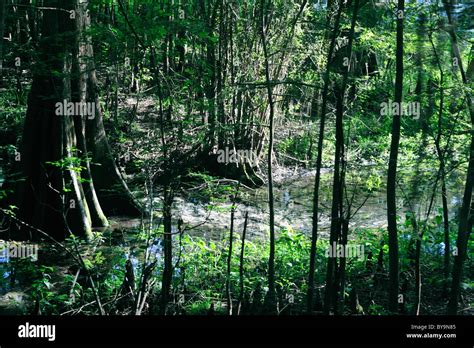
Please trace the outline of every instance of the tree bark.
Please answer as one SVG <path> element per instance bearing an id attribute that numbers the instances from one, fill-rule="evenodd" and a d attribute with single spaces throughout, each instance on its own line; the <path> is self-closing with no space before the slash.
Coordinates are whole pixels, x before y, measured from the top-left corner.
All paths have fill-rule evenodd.
<path id="1" fill-rule="evenodd" d="M 72 60 L 78 59 L 77 40 L 77 21 L 81 20 L 78 0 L 70 0 L 63 2 L 56 0 L 48 0 L 44 5 L 76 11 L 76 21 L 70 18 L 67 11 L 48 11 L 44 12 L 42 40 L 39 45 L 41 67 L 34 72 L 32 88 L 29 97 L 21 148 L 21 172 L 25 179 L 18 183 L 16 191 L 16 204 L 18 208 L 18 218 L 29 225 L 47 232 L 52 237 L 61 241 L 70 233 L 90 238 L 92 234 L 91 210 L 93 216 L 101 216 L 100 206 L 89 206 L 82 182 L 84 176 L 90 177 L 87 167 L 78 171 L 68 161 L 72 158 L 80 158 L 83 154 L 78 151 L 78 139 L 83 139 L 83 132 L 78 132 L 74 122 L 82 122 L 82 118 L 87 116 L 57 114 L 56 103 L 72 99 L 71 92 L 76 93 L 80 85 L 71 85 L 71 69 L 74 64 L 67 55 L 72 54 Z M 16 232 L 16 239 L 38 239 L 39 236 L 33 234 L 34 230 L 23 225 Z M 50 75 L 51 71 L 60 71 L 60 74 Z M 82 158 L 81 162 L 89 160 Z"/>
<path id="2" fill-rule="evenodd" d="M 88 54 L 88 37 L 82 34 L 90 25 L 90 18 L 87 14 L 87 2 L 82 2 L 77 5 L 76 10 L 76 23 L 75 28 L 78 35 L 75 36 L 75 40 L 72 47 L 72 54 L 73 58 L 71 80 L 71 102 L 87 102 L 88 60 L 94 56 Z M 97 227 L 108 227 L 108 222 L 103 212 L 97 196 L 91 171 L 90 161 L 86 159 L 82 165 L 87 169 L 81 173 L 84 180 L 82 184 L 84 191 L 85 198 L 90 209 L 92 226 Z M 87 157 L 88 151 L 86 140 L 86 125 L 85 118 L 80 118 L 76 117 L 74 120 L 77 148 L 82 155 Z M 100 107 L 96 105 L 96 110 Z"/>
<path id="3" fill-rule="evenodd" d="M 94 178 L 94 183 L 97 193 L 98 198 L 105 214 L 112 215 L 122 215 L 138 216 L 141 214 L 142 208 L 132 195 L 126 183 L 118 169 L 106 136 L 100 102 L 95 66 L 93 59 L 93 50 L 92 46 L 89 42 L 87 45 L 88 66 L 87 87 L 88 101 L 94 102 L 96 107 L 95 117 L 92 119 L 87 119 L 85 124 L 86 144 L 88 150 L 92 154 L 91 163 L 91 173 Z M 90 26 L 90 18 L 85 28 L 85 30 Z"/>
<path id="4" fill-rule="evenodd" d="M 312 232 L 310 254 L 310 261 L 308 282 L 307 305 L 307 312 L 311 313 L 313 308 L 314 292 L 314 275 L 316 267 L 316 257 L 318 233 L 319 194 L 321 174 L 322 158 L 323 147 L 328 95 L 329 87 L 329 80 L 331 65 L 331 60 L 334 52 L 337 35 L 339 28 L 340 19 L 342 11 L 342 1 L 338 7 L 328 53 L 324 78 L 324 84 L 322 96 L 322 103 L 320 120 L 319 135 L 317 149 L 316 172 L 314 188 L 313 201 L 312 228 Z"/>
<path id="5" fill-rule="evenodd" d="M 164 190 L 163 214 L 164 230 L 163 242 L 164 258 L 164 264 L 162 280 L 161 301 L 161 314 L 165 315 L 167 311 L 167 307 L 169 300 L 169 295 L 171 287 L 172 277 L 173 272 L 172 257 L 172 218 L 171 214 L 172 194 L 168 185 L 164 185 Z"/>
<path id="6" fill-rule="evenodd" d="M 344 184 L 342 179 L 343 175 L 340 169 L 343 161 L 344 151 L 344 126 L 343 122 L 345 95 L 350 68 L 352 60 L 352 48 L 359 5 L 359 0 L 355 0 L 348 43 L 347 47 L 346 58 L 348 58 L 348 65 L 343 74 L 343 80 L 338 91 L 336 106 L 336 118 L 335 151 L 333 181 L 332 201 L 331 216 L 330 239 L 330 247 L 336 244 L 341 235 L 343 212 L 343 190 Z M 334 306 L 334 301 L 337 297 L 337 282 L 333 281 L 336 273 L 335 260 L 335 255 L 328 258 L 326 280 L 324 311 L 326 315 Z M 347 235 L 342 240 L 343 244 L 347 243 Z"/>
<path id="7" fill-rule="evenodd" d="M 232 316 L 232 306 L 231 287 L 230 276 L 231 272 L 232 260 L 233 247 L 234 227 L 235 201 L 232 203 L 231 214 L 230 231 L 229 240 L 229 244 L 227 262 L 226 286 L 227 309 L 227 314 Z"/>
<path id="8" fill-rule="evenodd" d="M 438 115 L 437 134 L 435 138 L 435 145 L 439 164 L 439 168 L 441 183 L 441 194 L 443 214 L 444 244 L 444 259 L 443 266 L 444 276 L 443 293 L 447 295 L 449 277 L 451 248 L 450 244 L 449 213 L 447 199 L 446 176 L 445 151 L 443 152 L 441 148 L 442 127 L 444 103 L 444 72 L 433 41 L 430 35 L 430 41 L 438 68 L 440 75 L 440 80 L 439 84 L 440 88 L 440 98 Z"/>
<path id="9" fill-rule="evenodd" d="M 399 272 L 398 245 L 397 225 L 396 216 L 396 180 L 400 135 L 400 115 L 393 115 L 393 119 L 391 132 L 392 136 L 391 141 L 389 162 L 387 180 L 387 213 L 389 246 L 389 289 L 388 310 L 394 313 L 398 311 Z M 399 106 L 403 99 L 403 22 L 405 14 L 404 9 L 404 0 L 398 0 L 398 8 L 396 13 L 397 19 L 397 37 L 396 60 L 395 101 Z"/>
<path id="10" fill-rule="evenodd" d="M 474 108 L 472 98 L 468 90 L 466 88 L 466 100 L 471 120 L 471 141 L 469 155 L 469 161 L 461 209 L 459 216 L 459 223 L 456 246 L 457 250 L 457 255 L 455 255 L 452 273 L 451 295 L 448 303 L 447 310 L 448 314 L 457 314 L 463 265 L 467 252 L 467 246 L 468 242 L 472 227 L 470 224 L 470 214 L 472 195 L 474 184 Z M 448 18 L 448 32 L 450 35 L 453 53 L 458 63 L 463 84 L 467 86 L 469 81 L 464 69 L 457 41 L 457 37 L 454 28 L 451 11 L 451 5 L 447 0 L 443 0 L 444 7 Z"/>
<path id="11" fill-rule="evenodd" d="M 275 312 L 276 308 L 275 277 L 275 228 L 274 205 L 273 182 L 272 164 L 273 160 L 274 132 L 274 111 L 273 88 L 270 82 L 270 72 L 265 29 L 265 15 L 264 11 L 265 5 L 265 0 L 261 0 L 261 37 L 264 56 L 264 61 L 266 85 L 269 108 L 269 138 L 267 164 L 268 170 L 268 185 L 269 207 L 270 248 L 268 266 L 268 292 L 265 299 L 266 305 L 265 303 L 266 311 L 271 313 Z"/>
<path id="12" fill-rule="evenodd" d="M 244 297 L 244 261 L 245 243 L 246 235 L 248 220 L 248 210 L 245 214 L 245 218 L 244 223 L 242 235 L 241 246 L 240 256 L 239 269 L 239 281 L 240 289 L 238 307 L 237 311 L 237 315 L 240 315 L 240 313 Z"/>

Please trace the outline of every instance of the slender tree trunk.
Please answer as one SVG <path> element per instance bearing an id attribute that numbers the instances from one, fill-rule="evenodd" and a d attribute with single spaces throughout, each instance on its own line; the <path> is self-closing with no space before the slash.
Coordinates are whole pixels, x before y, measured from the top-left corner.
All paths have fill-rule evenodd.
<path id="1" fill-rule="evenodd" d="M 449 301 L 447 309 L 448 314 L 453 315 L 457 314 L 458 305 L 458 301 L 460 293 L 460 285 L 462 277 L 462 272 L 463 264 L 467 254 L 467 246 L 472 227 L 470 215 L 474 213 L 471 207 L 472 194 L 474 183 L 474 132 L 471 139 L 470 149 L 469 162 L 461 210 L 459 217 L 459 226 L 456 245 L 457 254 L 455 254 L 452 275 L 451 295 Z"/>
<path id="2" fill-rule="evenodd" d="M 273 182 L 272 163 L 273 157 L 274 135 L 274 112 L 273 89 L 270 78 L 270 71 L 265 29 L 265 15 L 264 11 L 265 7 L 265 0 L 261 0 L 261 37 L 264 56 L 264 60 L 266 84 L 267 94 L 269 106 L 269 138 L 267 163 L 268 169 L 268 186 L 269 208 L 270 246 L 270 251 L 268 265 L 268 292 L 265 300 L 266 302 L 266 310 L 272 313 L 276 310 L 275 276 L 275 228 L 274 205 Z"/>
<path id="3" fill-rule="evenodd" d="M 216 109 L 216 62 L 215 43 L 209 38 L 206 44 L 206 61 L 209 69 L 206 75 L 204 91 L 208 102 L 207 109 L 207 120 L 209 125 L 208 134 L 208 141 L 207 148 L 205 148 L 206 154 L 216 143 L 216 130 L 217 124 L 216 116 L 217 118 Z M 213 36 L 214 32 L 214 26 L 217 14 L 218 4 L 216 1 L 212 10 L 211 6 L 211 2 L 209 2 L 209 6 L 206 10 L 204 0 L 200 0 L 201 14 L 207 25 L 207 29 L 209 37 Z"/>
<path id="4" fill-rule="evenodd" d="M 424 229 L 422 226 L 423 232 L 419 233 L 418 225 L 416 222 L 416 216 L 413 214 L 412 218 L 414 222 L 414 232 L 416 237 L 415 250 L 415 292 L 414 315 L 420 315 L 421 297 L 421 289 L 422 285 L 421 280 L 421 268 L 420 270 L 421 262 L 421 247 Z"/>
<path id="5" fill-rule="evenodd" d="M 243 302 L 244 296 L 244 261 L 245 243 L 246 235 L 248 220 L 248 210 L 245 215 L 245 217 L 242 235 L 241 246 L 240 256 L 239 273 L 239 283 L 240 287 L 239 300 L 237 315 L 240 315 L 241 307 Z"/>
<path id="6" fill-rule="evenodd" d="M 87 2 L 81 2 L 76 9 L 77 14 L 76 25 L 77 34 L 73 47 L 73 57 L 71 83 L 71 101 L 76 102 L 87 102 L 87 89 L 88 69 L 87 62 L 92 55 L 88 57 L 87 36 L 81 34 L 90 27 L 90 17 L 87 16 Z M 105 227 L 109 225 L 106 217 L 103 212 L 96 193 L 94 182 L 91 172 L 89 160 L 85 160 L 82 165 L 87 169 L 82 172 L 84 193 L 88 206 L 94 209 L 90 209 L 92 225 L 95 227 Z M 75 132 L 77 140 L 77 148 L 83 156 L 87 156 L 88 152 L 86 141 L 86 124 L 85 119 L 75 117 L 74 122 Z"/>
<path id="7" fill-rule="evenodd" d="M 219 3 L 220 13 L 219 30 L 218 53 L 218 57 L 216 65 L 216 105 L 218 126 L 217 135 L 217 140 L 218 148 L 223 149 L 227 144 L 227 140 L 225 130 L 225 126 L 227 122 L 226 118 L 223 92 L 225 81 L 226 69 L 225 56 L 225 52 L 227 48 L 226 27 L 224 24 L 226 19 L 225 14 L 224 0 Z"/>
<path id="8" fill-rule="evenodd" d="M 173 252 L 172 229 L 172 214 L 171 209 L 173 201 L 173 196 L 172 189 L 170 186 L 171 175 L 169 174 L 164 176 L 163 187 L 163 211 L 164 233 L 163 239 L 164 265 L 162 278 L 161 301 L 161 314 L 166 315 L 169 299 L 169 295 L 171 287 L 173 271 L 172 260 Z M 156 66 L 154 66 L 154 58 L 153 63 L 158 91 L 159 105 L 160 125 L 161 143 L 164 161 L 163 167 L 169 170 L 169 162 L 168 145 L 166 141 L 165 130 L 165 124 L 167 121 L 165 118 L 163 104 L 163 96 L 161 80 Z"/>
<path id="9" fill-rule="evenodd" d="M 232 262 L 233 245 L 234 229 L 235 202 L 235 200 L 232 204 L 231 213 L 231 220 L 230 229 L 229 244 L 227 262 L 226 286 L 227 309 L 227 311 L 228 315 L 232 315 L 232 301 L 230 285 L 230 278 Z"/>
<path id="10" fill-rule="evenodd" d="M 444 293 L 447 294 L 447 287 L 449 279 L 450 265 L 451 244 L 450 241 L 449 215 L 447 199 L 447 191 L 445 179 L 445 170 L 444 155 L 441 155 L 441 157 L 438 155 L 440 159 L 441 183 L 441 192 L 443 215 L 444 244 L 444 260 L 443 264 L 444 274 L 444 283 L 443 287 L 444 289 Z"/>
<path id="11" fill-rule="evenodd" d="M 168 185 L 164 185 L 164 190 L 163 214 L 164 232 L 163 240 L 164 260 L 164 265 L 162 279 L 161 302 L 161 314 L 165 315 L 167 311 L 167 307 L 169 300 L 169 295 L 171 287 L 173 269 L 172 262 L 172 218 L 171 214 L 172 194 Z"/>
<path id="12" fill-rule="evenodd" d="M 352 48 L 355 28 L 359 5 L 359 0 L 355 0 L 346 54 L 345 58 L 348 63 L 343 75 L 343 80 L 338 92 L 336 106 L 336 128 L 335 149 L 332 200 L 331 216 L 330 239 L 330 247 L 334 247 L 341 235 L 343 207 L 343 189 L 344 185 L 342 180 L 343 176 L 340 169 L 343 160 L 344 146 L 344 126 L 343 122 L 345 95 L 352 57 Z M 334 307 L 334 303 L 337 296 L 337 282 L 334 281 L 336 270 L 336 255 L 332 255 L 328 259 L 326 279 L 325 297 L 324 306 L 324 313 L 329 314 L 330 310 Z"/>
<path id="13" fill-rule="evenodd" d="M 415 209 L 411 209 L 411 216 L 412 224 L 416 238 L 415 247 L 415 301 L 414 305 L 415 311 L 414 315 L 419 315 L 421 306 L 422 283 L 421 264 L 421 249 L 423 238 L 426 228 L 426 224 L 422 224 L 420 229 L 417 220 L 417 213 Z M 414 92 L 416 97 L 415 101 L 422 104 L 422 93 L 424 90 L 423 66 L 424 48 L 426 15 L 423 11 L 419 13 L 417 23 L 417 51 L 415 61 L 417 72 L 417 80 Z M 426 151 L 428 144 L 427 134 L 428 128 L 428 119 L 431 115 L 431 109 L 430 112 L 422 112 L 419 120 L 421 124 L 422 137 L 417 150 L 417 155 L 420 160 L 416 163 L 416 169 L 413 178 L 410 195 L 413 199 L 418 200 L 420 196 L 420 191 L 421 165 L 422 161 L 426 156 Z M 440 175 L 440 172 L 438 172 L 426 219 L 428 219 L 431 211 Z"/>
<path id="14" fill-rule="evenodd" d="M 387 180 L 387 214 L 388 226 L 389 248 L 389 296 L 388 307 L 391 312 L 395 313 L 398 309 L 399 273 L 398 244 L 396 212 L 396 180 L 400 135 L 400 115 L 393 115 L 392 129 L 391 132 L 392 136 L 391 141 L 389 162 Z M 398 8 L 396 12 L 397 22 L 397 37 L 396 60 L 395 101 L 400 106 L 403 99 L 403 23 L 405 14 L 404 7 L 404 0 L 398 0 Z"/>
<path id="15" fill-rule="evenodd" d="M 311 313 L 313 308 L 314 292 L 314 275 L 316 267 L 316 257 L 318 233 L 319 194 L 321 174 L 322 158 L 323 147 L 326 116 L 329 85 L 329 78 L 331 66 L 331 62 L 334 51 L 339 28 L 340 19 L 342 11 L 342 1 L 338 6 L 338 7 L 328 53 L 324 78 L 324 84 L 322 96 L 322 102 L 320 122 L 318 143 L 317 148 L 316 172 L 314 188 L 313 201 L 312 228 L 312 232 L 310 254 L 310 261 L 308 281 L 307 306 L 307 312 Z"/>
<path id="16" fill-rule="evenodd" d="M 335 312 L 343 316 L 344 312 L 345 302 L 346 276 L 345 272 L 347 263 L 346 256 L 341 258 L 339 268 L 336 279 L 335 284 L 335 289 L 334 296 L 338 296 L 338 301 L 334 304 L 338 307 L 335 307 Z M 342 219 L 342 226 L 341 247 L 344 248 L 346 247 L 348 241 L 349 225 L 349 218 L 346 214 L 346 218 Z"/>
<path id="17" fill-rule="evenodd" d="M 454 258 L 452 277 L 451 294 L 447 308 L 447 312 L 452 315 L 457 314 L 458 306 L 458 301 L 460 294 L 460 286 L 462 275 L 463 264 L 467 253 L 467 246 L 471 230 L 469 230 L 470 224 L 470 214 L 472 195 L 474 183 L 474 107 L 471 95 L 466 87 L 466 100 L 471 120 L 471 141 L 469 155 L 469 161 L 461 209 L 459 216 L 459 225 L 456 245 L 457 253 Z M 448 19 L 448 33 L 450 34 L 453 53 L 458 63 L 463 84 L 467 86 L 469 81 L 464 69 L 458 45 L 451 12 L 452 5 L 447 0 L 443 0 L 443 2 Z"/>
<path id="18" fill-rule="evenodd" d="M 430 37 L 430 41 L 438 68 L 440 75 L 439 89 L 440 97 L 438 116 L 437 134 L 435 138 L 435 144 L 439 165 L 441 184 L 441 194 L 443 214 L 444 244 L 444 266 L 443 264 L 444 276 L 443 293 L 447 295 L 449 277 L 451 248 L 450 244 L 449 213 L 447 199 L 445 160 L 445 154 L 441 148 L 442 126 L 443 119 L 444 99 L 444 72 L 442 68 L 441 63 L 431 36 Z"/>

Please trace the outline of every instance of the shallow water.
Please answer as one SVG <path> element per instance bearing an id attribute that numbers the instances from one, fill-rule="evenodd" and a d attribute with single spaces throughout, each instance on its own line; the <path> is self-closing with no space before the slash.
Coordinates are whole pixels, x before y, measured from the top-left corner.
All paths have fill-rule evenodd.
<path id="1" fill-rule="evenodd" d="M 275 213 L 276 230 L 291 229 L 310 234 L 312 227 L 312 218 L 314 182 L 314 175 L 309 174 L 290 180 L 284 181 L 274 187 Z M 220 211 L 207 212 L 203 204 L 187 201 L 182 198 L 176 198 L 174 204 L 173 215 L 176 219 L 180 217 L 187 226 L 198 226 L 188 233 L 198 235 L 217 240 L 227 234 L 230 228 L 230 202 L 219 206 L 228 209 L 224 212 Z M 363 180 L 363 185 L 348 185 L 348 191 L 346 199 L 351 202 L 351 213 L 350 228 L 386 228 L 386 192 L 383 188 L 370 192 L 366 188 Z M 234 222 L 236 233 L 240 233 L 243 228 L 245 212 L 249 211 L 248 234 L 250 238 L 265 238 L 268 234 L 268 192 L 266 187 L 262 187 L 255 190 L 242 190 L 243 201 L 237 205 Z M 328 238 L 330 223 L 330 211 L 332 192 L 332 172 L 326 172 L 322 174 L 320 190 L 320 208 L 319 229 L 322 239 Z M 419 197 L 412 200 L 423 204 L 411 204 L 409 200 L 404 198 L 402 192 L 398 192 L 397 205 L 400 222 L 404 221 L 406 212 L 413 208 L 419 218 L 425 218 L 432 192 L 433 182 L 418 188 Z M 448 201 L 451 219 L 455 215 L 460 204 L 462 195 L 462 174 L 459 178 L 455 177 L 448 186 Z M 431 217 L 436 216 L 442 204 L 438 188 L 431 214 Z M 154 204 L 160 205 L 158 198 Z M 404 184 L 408 188 L 409 183 Z"/>

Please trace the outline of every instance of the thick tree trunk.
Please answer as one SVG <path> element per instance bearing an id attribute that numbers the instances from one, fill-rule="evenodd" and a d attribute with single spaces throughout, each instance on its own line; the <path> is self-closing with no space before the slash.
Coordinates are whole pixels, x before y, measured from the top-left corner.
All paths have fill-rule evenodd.
<path id="1" fill-rule="evenodd" d="M 71 90 L 70 77 L 72 64 L 67 54 L 72 52 L 73 60 L 77 58 L 77 50 L 68 43 L 75 44 L 78 33 L 75 29 L 75 22 L 66 11 L 46 11 L 44 14 L 42 39 L 40 43 L 40 56 L 41 68 L 35 71 L 32 87 L 29 97 L 21 148 L 21 172 L 25 179 L 17 185 L 16 196 L 16 204 L 18 208 L 18 218 L 37 229 L 44 231 L 55 239 L 62 240 L 70 233 L 90 238 L 92 231 L 91 210 L 94 210 L 92 216 L 101 216 L 101 211 L 95 211 L 97 206 L 89 206 L 81 179 L 88 168 L 78 171 L 69 160 L 85 155 L 77 151 L 78 138 L 83 138 L 83 132 L 77 133 L 74 124 L 78 118 L 81 123 L 84 116 L 59 114 L 55 104 L 64 100 L 72 101 Z M 60 7 L 69 11 L 78 9 L 77 0 L 66 1 L 50 0 L 44 4 L 51 7 Z M 41 236 L 35 234 L 35 229 L 22 225 L 15 237 L 19 239 L 36 239 Z M 62 75 L 49 75 L 53 71 L 61 71 Z"/>
<path id="2" fill-rule="evenodd" d="M 71 79 L 71 102 L 87 102 L 88 59 L 93 57 L 87 55 L 87 36 L 80 35 L 90 26 L 90 19 L 87 15 L 87 2 L 82 2 L 76 9 L 76 28 L 78 35 L 76 35 L 72 50 L 73 61 Z M 104 227 L 108 226 L 108 222 L 103 212 L 97 196 L 90 168 L 90 164 L 89 160 L 84 160 L 83 165 L 86 169 L 81 173 L 84 180 L 82 184 L 86 201 L 90 208 L 92 225 L 95 227 Z M 80 118 L 76 117 L 74 120 L 77 148 L 82 156 L 87 156 L 88 152 L 85 135 L 86 135 L 86 127 L 85 118 Z"/>
<path id="3" fill-rule="evenodd" d="M 61 240 L 71 233 L 91 238 L 92 227 L 106 227 L 108 223 L 101 206 L 104 201 L 108 212 L 138 214 L 140 210 L 135 203 L 118 170 L 112 157 L 103 126 L 96 80 L 92 47 L 87 36 L 82 34 L 90 27 L 90 19 L 87 14 L 87 2 L 76 0 L 61 1 L 49 0 L 44 6 L 63 8 L 68 11 L 44 11 L 42 39 L 39 44 L 41 68 L 35 71 L 28 103 L 28 109 L 24 127 L 23 142 L 21 146 L 21 172 L 26 179 L 18 184 L 15 197 L 19 210 L 18 217 L 32 227 L 22 226 L 14 238 L 21 239 L 38 238 L 33 234 L 34 228 L 45 231 L 55 238 Z M 59 115 L 56 103 L 61 103 L 65 100 L 74 103 L 92 103 L 94 107 L 94 115 Z M 62 75 L 50 75 L 52 71 L 61 71 Z M 70 10 L 75 10 L 75 16 L 71 18 Z M 79 171 L 77 162 L 82 167 Z"/>
<path id="4" fill-rule="evenodd" d="M 141 214 L 142 208 L 132 195 L 127 185 L 118 169 L 112 154 L 106 135 L 103 123 L 102 113 L 100 109 L 100 101 L 97 89 L 97 80 L 94 68 L 89 68 L 88 88 L 89 100 L 95 101 L 96 109 L 96 114 L 94 119 L 86 120 L 86 140 L 87 148 L 92 155 L 91 162 L 91 172 L 94 179 L 94 183 L 100 203 L 105 213 L 109 215 L 122 215 L 138 216 Z"/>
<path id="5" fill-rule="evenodd" d="M 94 57 L 92 45 L 86 37 L 87 65 L 88 74 L 87 79 L 87 101 L 95 103 L 95 117 L 92 119 L 87 119 L 85 123 L 86 148 L 92 155 L 90 168 L 98 198 L 105 214 L 112 215 L 123 215 L 138 216 L 141 214 L 142 208 L 132 195 L 127 185 L 118 169 L 107 139 L 103 123 L 103 117 L 100 104 L 95 66 L 92 58 Z M 90 25 L 90 18 L 85 18 L 83 25 L 83 30 L 87 30 Z"/>

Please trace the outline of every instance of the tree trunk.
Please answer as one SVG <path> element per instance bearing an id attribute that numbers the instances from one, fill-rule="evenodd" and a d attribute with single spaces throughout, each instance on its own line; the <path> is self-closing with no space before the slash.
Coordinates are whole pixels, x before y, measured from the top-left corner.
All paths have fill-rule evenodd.
<path id="1" fill-rule="evenodd" d="M 392 134 L 390 152 L 387 180 L 387 213 L 389 246 L 389 295 L 388 308 L 393 313 L 397 312 L 398 304 L 399 275 L 398 243 L 396 213 L 396 178 L 400 136 L 400 115 L 393 115 L 393 120 L 391 134 Z M 397 37 L 396 60 L 395 101 L 400 106 L 403 98 L 403 22 L 405 14 L 404 9 L 404 0 L 398 0 L 398 8 L 396 13 L 397 19 Z"/>
<path id="2" fill-rule="evenodd" d="M 470 227 L 470 214 L 472 195 L 474 183 L 474 106 L 469 92 L 466 88 L 466 100 L 471 120 L 471 140 L 469 156 L 469 161 L 461 210 L 459 216 L 459 223 L 457 239 L 457 256 L 455 254 L 452 275 L 452 279 L 451 294 L 447 309 L 448 314 L 457 314 L 458 305 L 458 301 L 460 293 L 460 285 L 462 277 L 462 270 L 464 261 L 466 257 L 468 240 L 471 232 L 468 228 Z M 451 11 L 451 5 L 447 0 L 443 0 L 444 7 L 448 18 L 448 31 L 450 35 L 453 53 L 457 59 L 463 83 L 467 87 L 469 81 L 464 69 L 457 41 L 457 37 L 454 29 Z"/>
<path id="3" fill-rule="evenodd" d="M 231 287 L 230 277 L 231 271 L 233 246 L 234 228 L 235 201 L 232 203 L 231 214 L 230 231 L 229 240 L 229 244 L 227 262 L 226 286 L 227 309 L 227 314 L 232 316 L 232 301 L 231 292 L 230 285 Z"/>
<path id="4" fill-rule="evenodd" d="M 268 265 L 268 292 L 265 299 L 266 304 L 265 305 L 266 309 L 269 313 L 273 313 L 276 309 L 275 276 L 275 228 L 274 205 L 273 182 L 272 163 L 273 157 L 274 135 L 274 112 L 273 89 L 270 78 L 269 64 L 265 28 L 265 15 L 264 11 L 265 7 L 265 0 L 261 0 L 261 37 L 264 56 L 264 60 L 266 84 L 267 94 L 269 106 L 269 139 L 267 163 L 268 169 L 268 186 L 269 208 L 270 247 L 270 251 Z"/>
<path id="5" fill-rule="evenodd" d="M 433 41 L 430 35 L 430 41 L 438 68 L 440 75 L 440 80 L 439 84 L 440 88 L 440 98 L 438 116 L 437 134 L 435 140 L 435 145 L 439 164 L 439 168 L 441 183 L 441 194 L 443 214 L 444 244 L 444 265 L 443 263 L 444 276 L 443 293 L 447 296 L 450 265 L 450 259 L 451 249 L 449 231 L 450 233 L 449 224 L 449 215 L 447 199 L 446 177 L 445 152 L 442 151 L 441 147 L 442 127 L 444 103 L 444 74 L 442 66 Z"/>
<path id="6" fill-rule="evenodd" d="M 76 29 L 79 34 L 75 37 L 75 41 L 72 48 L 73 58 L 71 80 L 71 102 L 87 102 L 87 90 L 88 70 L 87 61 L 94 56 L 88 53 L 87 37 L 83 37 L 82 33 L 90 27 L 90 18 L 87 14 L 87 2 L 85 3 L 80 3 L 76 9 Z M 92 225 L 96 227 L 104 227 L 108 226 L 108 222 L 103 212 L 97 196 L 91 172 L 89 160 L 85 160 L 82 165 L 87 169 L 82 172 L 84 194 L 88 205 L 90 208 Z M 87 156 L 88 152 L 86 141 L 86 124 L 85 119 L 76 117 L 74 120 L 75 133 L 77 138 L 77 148 L 83 156 Z M 92 102 L 98 103 L 97 99 Z M 96 109 L 100 108 L 96 104 Z"/>
<path id="7" fill-rule="evenodd" d="M 240 255 L 239 270 L 239 283 L 240 287 L 239 300 L 238 306 L 237 315 L 240 315 L 242 304 L 244 297 L 244 261 L 245 243 L 246 235 L 248 220 L 248 210 L 245 215 L 244 225 L 242 234 L 241 247 Z"/>
<path id="8" fill-rule="evenodd" d="M 105 227 L 108 223 L 102 208 L 105 204 L 107 212 L 138 214 L 140 210 L 134 201 L 116 166 L 109 147 L 103 126 L 91 42 L 85 33 L 91 24 L 87 11 L 87 2 L 76 0 L 61 1 L 49 0 L 44 6 L 63 8 L 63 11 L 44 11 L 42 37 L 39 45 L 41 69 L 36 69 L 29 98 L 21 149 L 21 171 L 26 180 L 18 183 L 15 196 L 16 204 L 19 208 L 19 218 L 34 228 L 22 226 L 15 238 L 22 239 L 38 238 L 31 233 L 35 228 L 45 231 L 55 238 L 61 240 L 71 233 L 91 238 L 92 227 Z M 57 104 L 65 101 L 75 103 L 92 103 L 95 115 L 61 115 Z M 51 71 L 60 71 L 61 75 L 49 75 Z M 75 11 L 74 19 L 70 14 L 71 9 Z M 77 170 L 79 163 L 82 168 Z"/>
<path id="9" fill-rule="evenodd" d="M 172 218 L 171 214 L 172 194 L 169 187 L 166 185 L 164 188 L 163 218 L 164 224 L 164 235 L 163 239 L 164 261 L 164 265 L 162 279 L 161 302 L 161 314 L 165 315 L 167 311 L 167 307 L 169 300 L 169 295 L 171 287 L 172 277 L 173 272 L 172 259 Z"/>
<path id="10" fill-rule="evenodd" d="M 84 134 L 74 123 L 83 121 L 84 115 L 67 115 L 58 111 L 57 103 L 85 96 L 78 91 L 81 87 L 80 83 L 75 84 L 71 77 L 74 64 L 68 56 L 71 52 L 73 61 L 79 59 L 77 45 L 80 31 L 73 30 L 79 28 L 83 13 L 77 0 L 70 0 L 63 2 L 56 0 L 49 0 L 44 5 L 52 7 L 61 7 L 67 11 L 76 10 L 76 20 L 70 18 L 66 11 L 44 11 L 43 32 L 40 44 L 40 56 L 41 68 L 36 70 L 34 74 L 32 87 L 29 97 L 21 148 L 21 172 L 26 179 L 17 184 L 16 203 L 18 207 L 18 218 L 37 229 L 44 231 L 57 240 L 62 240 L 70 233 L 90 238 L 92 234 L 92 224 L 91 215 L 95 217 L 103 216 L 99 205 L 89 204 L 88 199 L 94 195 L 92 182 L 85 191 L 82 181 L 83 177 L 91 177 L 87 166 L 81 170 L 76 169 L 75 158 L 80 158 L 81 163 L 87 162 L 78 146 L 84 138 Z M 15 236 L 19 239 L 36 239 L 40 236 L 32 233 L 36 230 L 23 225 Z M 50 76 L 50 71 L 60 71 L 61 74 Z M 72 45 L 65 44 L 72 41 Z"/>
<path id="11" fill-rule="evenodd" d="M 88 69 L 89 73 L 87 81 L 88 85 L 88 100 L 94 102 L 96 106 L 96 114 L 94 118 L 86 120 L 86 139 L 87 149 L 92 153 L 91 164 L 91 171 L 99 200 L 105 213 L 111 215 L 121 215 L 140 216 L 142 207 L 137 203 L 118 169 L 107 139 L 103 123 L 103 118 L 100 106 L 100 100 L 98 90 L 98 85 L 94 62 L 90 59 L 89 65 Z M 93 57 L 93 52 L 92 45 L 88 44 L 88 53 L 89 57 Z"/>
<path id="12" fill-rule="evenodd" d="M 336 118 L 335 151 L 333 181 L 332 201 L 331 216 L 330 239 L 329 247 L 332 248 L 337 242 L 341 235 L 343 207 L 343 190 L 344 184 L 342 179 L 343 175 L 340 169 L 343 161 L 344 147 L 344 126 L 343 122 L 345 95 L 352 58 L 352 46 L 359 5 L 359 0 L 355 0 L 346 54 L 348 65 L 344 71 L 342 83 L 338 91 L 336 106 Z M 330 310 L 334 307 L 334 303 L 337 296 L 337 282 L 334 281 L 336 270 L 336 255 L 333 255 L 328 258 L 326 278 L 325 298 L 324 305 L 324 313 L 329 314 Z M 342 238 L 343 248 L 347 242 L 347 230 L 345 230 L 346 236 Z"/>
<path id="13" fill-rule="evenodd" d="M 314 292 L 314 275 L 316 267 L 316 258 L 318 231 L 319 196 L 319 192 L 321 175 L 322 157 L 324 138 L 328 94 L 329 88 L 329 79 L 331 64 L 331 60 L 334 52 L 342 10 L 342 1 L 338 8 L 336 16 L 327 58 L 325 75 L 324 76 L 324 84 L 322 96 L 322 103 L 320 120 L 319 135 L 317 149 L 316 172 L 313 199 L 312 232 L 310 254 L 310 261 L 308 282 L 307 305 L 307 312 L 311 313 L 313 308 Z"/>

